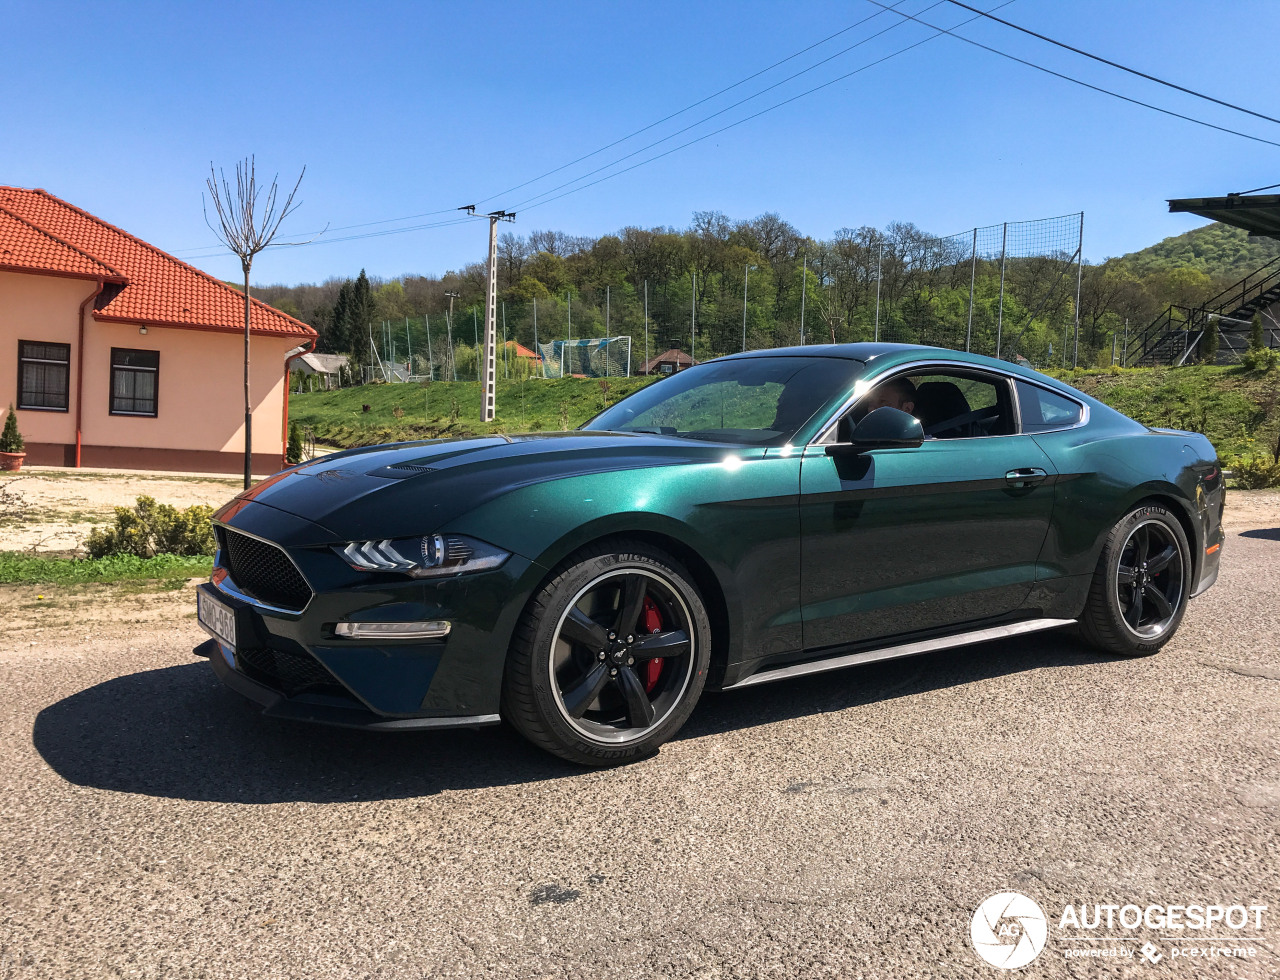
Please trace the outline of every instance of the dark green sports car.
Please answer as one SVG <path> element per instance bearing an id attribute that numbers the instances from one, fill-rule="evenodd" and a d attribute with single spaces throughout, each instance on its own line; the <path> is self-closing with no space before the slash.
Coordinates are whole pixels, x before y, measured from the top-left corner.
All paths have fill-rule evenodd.
<path id="1" fill-rule="evenodd" d="M 227 685 L 262 705 L 268 715 L 379 730 L 414 730 L 509 722 L 537 745 L 577 763 L 605 766 L 652 752 L 681 728 L 705 688 L 730 689 L 873 661 L 1073 625 L 1086 642 L 1116 655 L 1152 654 L 1174 635 L 1190 599 L 1216 581 L 1222 544 L 1223 476 L 1214 449 L 1201 434 L 1145 427 L 1060 382 L 1005 362 L 943 349 L 886 343 L 765 350 L 706 362 L 640 390 L 572 432 L 417 442 L 346 451 L 284 471 L 240 495 L 216 515 L 218 550 L 212 580 L 198 591 L 199 621 L 214 638 L 197 648 Z"/>

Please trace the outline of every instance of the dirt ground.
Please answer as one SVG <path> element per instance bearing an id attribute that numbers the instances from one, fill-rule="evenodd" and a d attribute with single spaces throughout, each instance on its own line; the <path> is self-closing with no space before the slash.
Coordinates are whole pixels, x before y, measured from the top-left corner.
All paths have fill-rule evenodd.
<path id="1" fill-rule="evenodd" d="M 237 494 L 243 483 L 239 477 L 63 469 L 34 467 L 0 479 L 0 490 L 26 507 L 23 519 L 5 522 L 3 500 L 0 496 L 0 550 L 46 553 L 79 552 L 93 527 L 111 521 L 114 506 L 131 506 L 139 495 L 152 496 L 157 502 L 183 508 L 197 504 L 219 507 Z"/>

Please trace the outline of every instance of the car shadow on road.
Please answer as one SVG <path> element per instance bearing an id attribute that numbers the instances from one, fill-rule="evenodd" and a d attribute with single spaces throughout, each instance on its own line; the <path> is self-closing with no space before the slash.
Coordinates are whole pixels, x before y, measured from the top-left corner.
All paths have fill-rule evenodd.
<path id="1" fill-rule="evenodd" d="M 506 726 L 470 731 L 422 733 L 375 733 L 329 728 L 266 718 L 219 683 L 204 662 L 126 674 L 84 690 L 46 707 L 37 715 L 32 736 L 35 748 L 54 771 L 70 783 L 113 791 L 189 800 L 240 803 L 318 802 L 414 798 L 451 790 L 529 783 L 576 776 L 584 770 L 538 751 Z M 1103 661 L 1070 637 L 1045 636 L 999 642 L 808 677 L 705 698 L 677 738 L 697 738 L 1041 668 Z"/>
<path id="2" fill-rule="evenodd" d="M 1260 529 L 1252 529 L 1240 532 L 1238 536 L 1249 538 L 1254 538 L 1272 540 L 1280 540 L 1280 528 L 1262 528 Z"/>

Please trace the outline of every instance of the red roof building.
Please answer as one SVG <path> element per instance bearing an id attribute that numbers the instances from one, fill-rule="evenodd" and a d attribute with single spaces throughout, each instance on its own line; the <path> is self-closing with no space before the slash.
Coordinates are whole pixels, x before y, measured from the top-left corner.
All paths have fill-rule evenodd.
<path id="1" fill-rule="evenodd" d="M 17 370 L 0 370 L 0 403 L 16 405 L 30 463 L 235 472 L 243 466 L 243 293 L 120 229 L 44 191 L 0 186 L 0 363 L 14 356 Z M 282 463 L 287 413 L 287 360 L 312 347 L 317 333 L 306 324 L 254 299 L 251 308 L 251 394 L 254 412 L 254 472 L 274 472 Z"/>
<path id="2" fill-rule="evenodd" d="M 698 363 L 690 355 L 681 350 L 673 348 L 648 360 L 642 364 L 637 373 L 641 375 L 647 375 L 658 374 L 663 375 L 675 373 Z"/>

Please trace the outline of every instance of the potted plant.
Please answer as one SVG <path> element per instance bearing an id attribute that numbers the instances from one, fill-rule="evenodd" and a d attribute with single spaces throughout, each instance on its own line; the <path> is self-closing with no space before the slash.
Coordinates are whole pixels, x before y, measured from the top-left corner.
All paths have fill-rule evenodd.
<path id="1" fill-rule="evenodd" d="M 25 457 L 25 443 L 17 425 L 17 417 L 12 405 L 10 405 L 2 433 L 0 433 L 0 471 L 11 471 L 15 472 L 19 470 Z"/>

